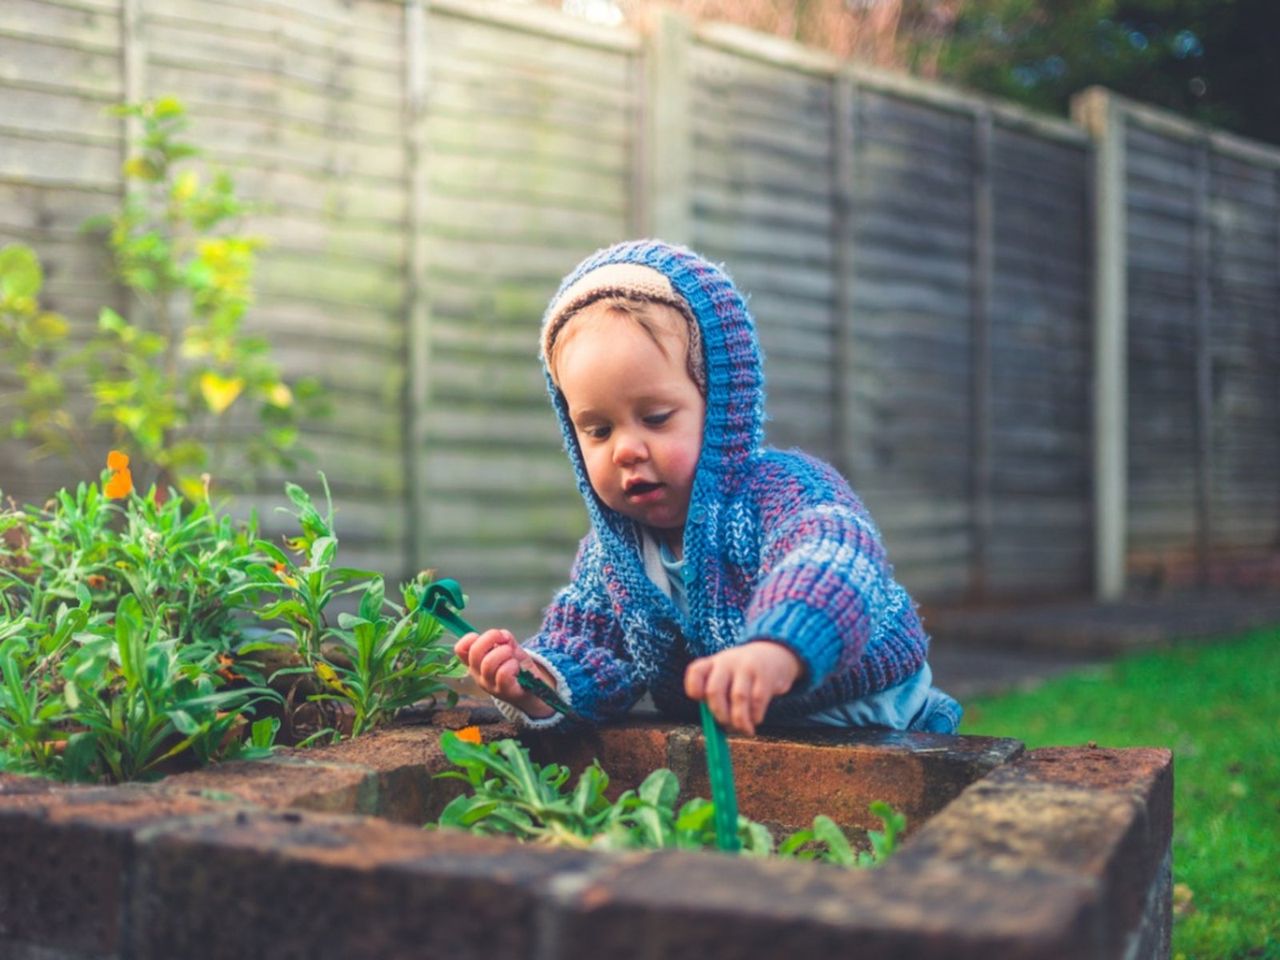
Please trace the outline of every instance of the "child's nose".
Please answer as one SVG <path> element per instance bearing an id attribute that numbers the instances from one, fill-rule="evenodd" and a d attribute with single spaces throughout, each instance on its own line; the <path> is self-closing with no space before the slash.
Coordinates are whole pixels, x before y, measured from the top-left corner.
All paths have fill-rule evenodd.
<path id="1" fill-rule="evenodd" d="M 616 431 L 615 436 L 615 442 L 613 450 L 613 458 L 616 465 L 626 466 L 644 459 L 647 454 L 647 448 L 642 438 L 634 432 L 628 431 Z"/>

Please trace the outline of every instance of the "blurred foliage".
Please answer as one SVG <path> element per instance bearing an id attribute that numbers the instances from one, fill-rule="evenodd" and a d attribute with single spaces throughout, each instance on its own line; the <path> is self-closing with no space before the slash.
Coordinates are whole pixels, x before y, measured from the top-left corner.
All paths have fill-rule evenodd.
<path id="1" fill-rule="evenodd" d="M 1280 34 L 1280 4 L 1272 0 L 539 0 L 568 14 L 610 25 L 625 23 L 648 30 L 657 12 L 667 8 L 697 21 L 722 21 L 792 40 L 862 63 L 961 84 L 1040 109 L 1064 115 L 1071 95 L 1091 85 L 1103 85 L 1133 98 L 1257 138 L 1280 142 L 1280 110 L 1275 109 L 1273 92 L 1280 83 L 1280 62 L 1263 38 Z"/>
<path id="2" fill-rule="evenodd" d="M 1280 110 L 1276 109 L 1274 92 L 1280 84 L 1280 60 L 1263 38 L 1280 32 L 1280 4 L 1269 0 L 964 0 L 939 60 L 940 77 L 1041 109 L 1065 114 L 1071 94 L 1091 85 L 1102 85 L 1124 95 L 1250 136 L 1280 143 Z"/>
<path id="3" fill-rule="evenodd" d="M 233 486 L 246 485 L 255 471 L 268 466 L 295 466 L 300 419 L 324 412 L 320 388 L 313 379 L 285 383 L 265 338 L 245 335 L 242 324 L 252 299 L 251 282 L 259 240 L 233 229 L 246 210 L 226 172 L 204 178 L 187 164 L 200 151 L 179 138 L 187 124 L 183 106 L 168 98 L 118 108 L 117 113 L 139 119 L 143 134 L 123 168 L 127 191 L 119 209 L 86 225 L 101 232 L 111 254 L 115 274 L 131 295 L 130 318 L 103 306 L 95 331 L 84 344 L 70 335 L 67 319 L 39 306 L 43 275 L 36 253 L 19 244 L 0 250 L 0 359 L 18 376 L 20 391 L 6 398 L 1 431 L 32 442 L 33 455 L 78 455 L 84 468 L 98 459 L 74 400 L 76 391 L 86 389 L 93 401 L 92 422 L 110 425 L 113 446 L 158 469 L 157 483 L 162 491 L 172 483 L 191 499 L 203 496 L 206 472 Z M 247 426 L 238 412 L 257 417 Z"/>

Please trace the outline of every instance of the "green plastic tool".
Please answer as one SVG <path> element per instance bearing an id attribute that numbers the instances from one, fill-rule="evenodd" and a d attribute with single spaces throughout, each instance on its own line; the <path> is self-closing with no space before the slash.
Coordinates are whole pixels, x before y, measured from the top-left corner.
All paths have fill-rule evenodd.
<path id="1" fill-rule="evenodd" d="M 726 735 L 703 700 L 700 705 L 700 711 L 706 751 L 708 771 L 714 809 L 714 822 L 718 849 L 727 852 L 737 853 L 742 849 L 737 827 L 738 813 L 731 758 Z"/>
<path id="2" fill-rule="evenodd" d="M 435 581 L 428 585 L 422 596 L 419 607 L 439 621 L 458 637 L 478 630 L 458 614 L 455 608 L 465 607 L 465 599 L 457 581 L 446 578 Z M 582 719 L 557 692 L 531 672 L 522 668 L 517 675 L 517 681 L 523 689 L 539 699 L 554 711 L 574 720 Z"/>

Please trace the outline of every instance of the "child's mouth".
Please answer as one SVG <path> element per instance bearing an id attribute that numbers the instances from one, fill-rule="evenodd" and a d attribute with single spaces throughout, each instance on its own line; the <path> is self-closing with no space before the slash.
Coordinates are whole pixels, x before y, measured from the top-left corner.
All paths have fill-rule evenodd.
<path id="1" fill-rule="evenodd" d="M 652 493 L 660 488 L 662 484 L 656 482 L 640 481 L 628 484 L 625 488 L 624 492 L 626 497 L 630 499 L 640 499 Z"/>

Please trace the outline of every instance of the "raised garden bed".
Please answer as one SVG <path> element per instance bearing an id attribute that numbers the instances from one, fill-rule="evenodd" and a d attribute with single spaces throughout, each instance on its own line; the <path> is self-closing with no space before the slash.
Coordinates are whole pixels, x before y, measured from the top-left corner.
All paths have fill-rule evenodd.
<path id="1" fill-rule="evenodd" d="M 886 800 L 909 817 L 909 839 L 885 865 L 872 871 L 681 852 L 611 854 L 536 848 L 501 839 L 420 830 L 461 787 L 432 775 L 449 767 L 438 746 L 439 730 L 479 721 L 488 739 L 514 734 L 485 707 L 441 713 L 432 725 L 396 727 L 335 746 L 182 774 L 150 786 L 78 787 L 0 775 L 0 956 L 31 958 L 397 958 L 682 958 L 812 956 L 992 958 L 1158 957 L 1168 955 L 1172 768 L 1168 750 L 1064 748 L 1026 751 L 1014 740 L 917 734 L 795 734 L 731 740 L 742 814 L 792 829 L 825 812 L 850 829 L 877 826 L 866 810 L 870 800 Z M 598 757 L 620 790 L 634 785 L 658 765 L 675 769 L 688 795 L 708 795 L 697 728 L 636 722 L 571 738 L 531 737 L 536 752 L 576 766 Z"/>

